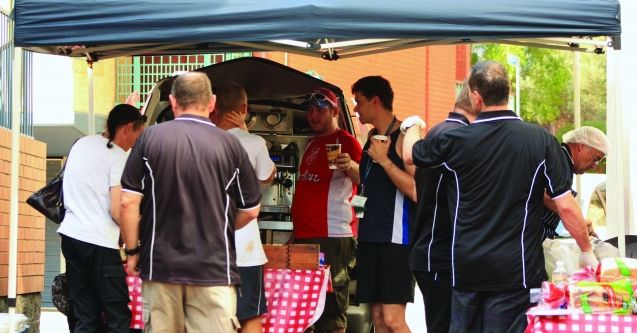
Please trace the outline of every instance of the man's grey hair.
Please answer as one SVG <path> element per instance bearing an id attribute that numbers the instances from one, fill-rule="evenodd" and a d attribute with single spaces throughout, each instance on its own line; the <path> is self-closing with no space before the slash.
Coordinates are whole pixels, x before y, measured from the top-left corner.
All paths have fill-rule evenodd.
<path id="1" fill-rule="evenodd" d="M 198 109 L 207 108 L 212 97 L 211 82 L 206 74 L 198 72 L 188 72 L 179 76 L 174 80 L 171 91 L 171 95 L 176 99 L 178 105 L 184 108 L 194 107 Z"/>

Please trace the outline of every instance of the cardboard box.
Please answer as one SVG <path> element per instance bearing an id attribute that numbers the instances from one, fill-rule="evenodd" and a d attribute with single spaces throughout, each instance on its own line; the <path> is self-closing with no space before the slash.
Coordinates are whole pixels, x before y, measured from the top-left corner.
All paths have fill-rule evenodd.
<path id="1" fill-rule="evenodd" d="M 311 269 L 315 270 L 318 269 L 319 261 L 319 244 L 289 244 L 289 269 Z"/>
<path id="2" fill-rule="evenodd" d="M 263 245 L 268 261 L 265 265 L 265 268 L 278 268 L 301 269 L 318 269 L 319 263 L 319 254 L 320 246 L 316 244 L 292 244 L 286 245 L 272 244 Z"/>
<path id="3" fill-rule="evenodd" d="M 267 268 L 287 268 L 289 263 L 288 250 L 288 245 L 270 244 L 266 244 L 268 245 L 263 245 L 266 256 L 268 260 L 264 267 Z"/>

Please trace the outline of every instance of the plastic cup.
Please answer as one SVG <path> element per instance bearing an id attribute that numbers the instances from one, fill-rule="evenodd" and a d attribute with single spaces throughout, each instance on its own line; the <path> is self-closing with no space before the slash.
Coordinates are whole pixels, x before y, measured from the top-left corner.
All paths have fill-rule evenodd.
<path id="1" fill-rule="evenodd" d="M 373 139 L 381 142 L 387 142 L 388 138 L 387 136 L 383 135 L 376 135 L 372 136 Z"/>
<path id="2" fill-rule="evenodd" d="M 330 169 L 337 169 L 336 162 L 341 150 L 341 144 L 326 144 L 327 153 L 328 167 Z"/>
<path id="3" fill-rule="evenodd" d="M 388 137 L 385 135 L 373 135 L 372 138 L 374 140 L 385 143 L 386 142 L 388 141 Z M 374 163 L 379 163 L 375 160 L 373 160 Z"/>

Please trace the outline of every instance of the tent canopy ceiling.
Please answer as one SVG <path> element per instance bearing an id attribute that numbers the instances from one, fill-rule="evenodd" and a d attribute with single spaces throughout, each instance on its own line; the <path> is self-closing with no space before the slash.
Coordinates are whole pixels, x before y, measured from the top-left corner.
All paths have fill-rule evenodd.
<path id="1" fill-rule="evenodd" d="M 581 50 L 603 49 L 608 41 L 590 38 L 601 36 L 619 38 L 621 32 L 619 0 L 528 0 L 521 2 L 506 0 L 492 0 L 487 4 L 470 0 L 439 1 L 433 0 L 368 0 L 363 7 L 358 0 L 248 0 L 226 1 L 194 0 L 179 1 L 157 0 L 104 0 L 15 0 L 15 44 L 39 52 L 75 56 L 88 56 L 94 60 L 122 55 L 169 54 L 251 51 L 283 51 L 331 58 L 336 50 L 341 57 L 352 56 L 425 45 L 490 42 L 545 46 Z"/>

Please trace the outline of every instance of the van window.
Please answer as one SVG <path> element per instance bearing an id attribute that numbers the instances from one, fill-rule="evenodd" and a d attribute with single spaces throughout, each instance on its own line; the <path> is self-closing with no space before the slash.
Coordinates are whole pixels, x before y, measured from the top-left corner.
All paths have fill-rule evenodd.
<path id="1" fill-rule="evenodd" d="M 594 227 L 606 227 L 606 204 L 605 200 L 606 196 L 606 183 L 601 183 L 603 184 L 598 185 L 591 196 L 591 199 L 588 206 L 586 217 L 588 220 L 592 221 Z"/>

